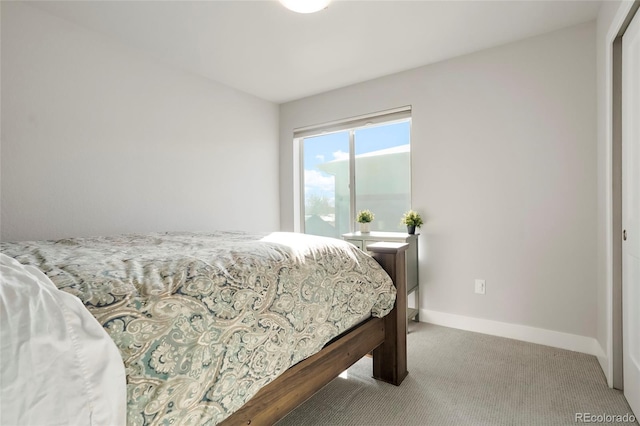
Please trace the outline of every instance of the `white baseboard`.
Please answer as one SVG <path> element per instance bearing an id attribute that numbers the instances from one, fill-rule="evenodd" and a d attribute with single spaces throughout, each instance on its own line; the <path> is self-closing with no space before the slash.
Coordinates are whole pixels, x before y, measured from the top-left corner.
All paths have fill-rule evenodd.
<path id="1" fill-rule="evenodd" d="M 420 309 L 420 321 L 448 327 L 519 340 L 588 354 L 596 356 L 601 364 L 606 358 L 605 354 L 597 340 L 594 338 L 522 325 L 477 318 L 423 309 Z"/>

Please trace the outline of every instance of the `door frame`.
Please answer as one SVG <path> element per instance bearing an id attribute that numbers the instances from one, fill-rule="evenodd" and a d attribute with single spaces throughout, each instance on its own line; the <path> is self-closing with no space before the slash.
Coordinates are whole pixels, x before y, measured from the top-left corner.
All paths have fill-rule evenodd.
<path id="1" fill-rule="evenodd" d="M 611 228 L 610 238 L 611 242 L 611 292 L 610 296 L 611 304 L 611 332 L 610 339 L 611 349 L 610 372 L 609 385 L 620 390 L 624 390 L 623 369 L 623 310 L 622 287 L 622 195 L 622 130 L 623 126 L 622 115 L 622 63 L 623 59 L 622 44 L 623 37 L 630 23 L 640 8 L 640 0 L 635 0 L 623 16 L 621 23 L 611 45 L 612 74 L 611 157 Z"/>

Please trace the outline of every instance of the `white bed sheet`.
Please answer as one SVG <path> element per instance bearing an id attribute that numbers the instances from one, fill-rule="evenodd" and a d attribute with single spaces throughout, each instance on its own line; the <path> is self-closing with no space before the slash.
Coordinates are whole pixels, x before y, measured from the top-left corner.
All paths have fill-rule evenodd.
<path id="1" fill-rule="evenodd" d="M 126 424 L 126 390 L 124 366 L 117 347 L 97 321 L 76 297 L 61 291 L 37 268 L 23 265 L 0 252 L 0 425 L 97 425 L 114 426 Z"/>

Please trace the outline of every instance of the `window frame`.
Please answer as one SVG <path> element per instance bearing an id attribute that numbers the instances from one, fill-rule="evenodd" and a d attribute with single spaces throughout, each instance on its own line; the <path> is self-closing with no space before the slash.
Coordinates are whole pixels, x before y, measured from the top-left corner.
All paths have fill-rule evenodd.
<path id="1" fill-rule="evenodd" d="M 304 152 L 304 139 L 348 131 L 349 137 L 349 193 L 350 199 L 349 216 L 350 232 L 355 232 L 357 228 L 356 215 L 356 183 L 355 132 L 360 129 L 393 124 L 403 122 L 409 122 L 409 143 L 411 147 L 412 128 L 411 105 L 398 108 L 318 125 L 310 126 L 294 130 L 294 171 L 297 175 L 297 190 L 293 191 L 298 193 L 294 200 L 295 209 L 294 216 L 294 228 L 296 232 L 305 233 L 305 193 Z M 410 184 L 409 192 L 412 193 L 412 178 Z M 410 159 L 410 169 L 412 169 L 412 163 Z"/>

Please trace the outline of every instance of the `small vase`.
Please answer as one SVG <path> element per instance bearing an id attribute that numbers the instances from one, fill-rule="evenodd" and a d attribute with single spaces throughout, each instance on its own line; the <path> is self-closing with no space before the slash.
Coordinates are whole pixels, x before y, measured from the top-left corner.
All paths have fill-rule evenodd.
<path id="1" fill-rule="evenodd" d="M 368 223 L 360 223 L 360 232 L 363 233 L 369 233 L 370 231 L 370 223 L 366 222 Z"/>
<path id="2" fill-rule="evenodd" d="M 412 234 L 411 235 L 415 234 L 416 225 L 407 225 L 407 230 L 408 234 Z"/>

